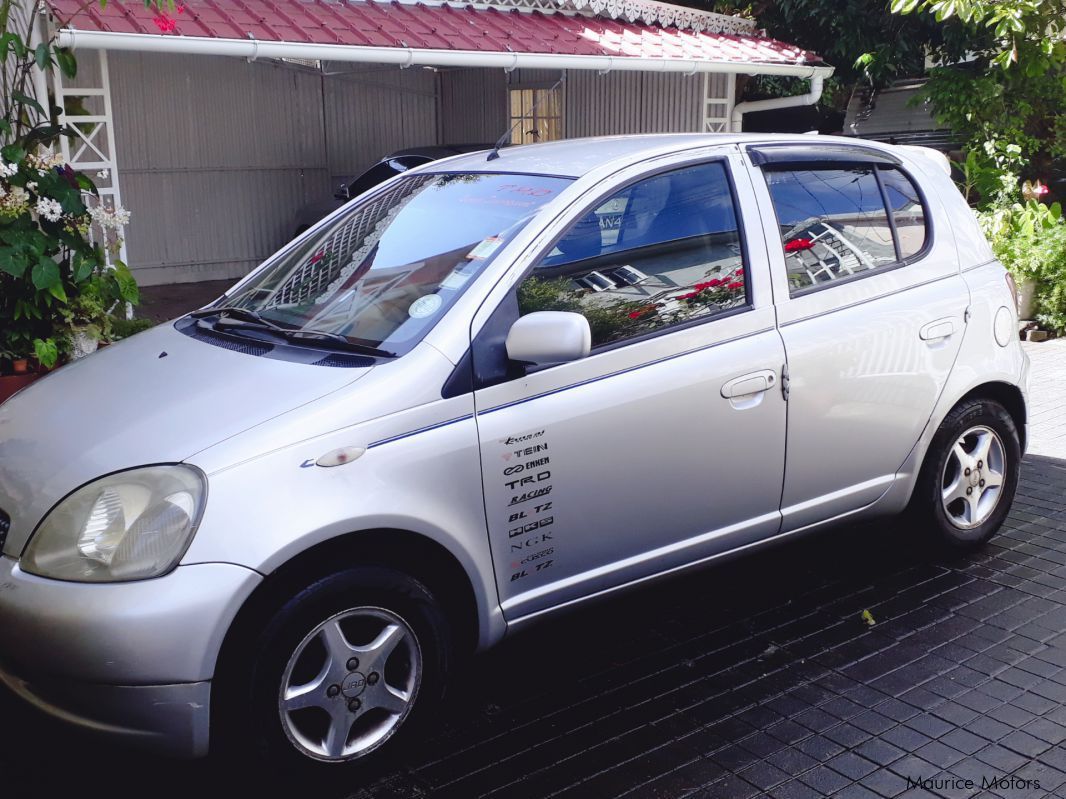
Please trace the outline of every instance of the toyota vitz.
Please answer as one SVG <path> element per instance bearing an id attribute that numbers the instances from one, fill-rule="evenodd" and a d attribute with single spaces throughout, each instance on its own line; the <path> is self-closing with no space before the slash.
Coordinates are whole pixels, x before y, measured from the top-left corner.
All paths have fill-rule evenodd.
<path id="1" fill-rule="evenodd" d="M 557 142 L 454 157 L 398 175 L 331 214 L 208 306 L 54 372 L 0 407 L 0 679 L 15 692 L 56 718 L 176 755 L 199 756 L 227 741 L 249 744 L 278 764 L 328 771 L 398 747 L 445 689 L 450 664 L 557 610 L 827 524 L 901 512 L 930 539 L 958 548 L 982 544 L 1001 526 L 1012 502 L 1025 443 L 1028 361 L 1018 342 L 1012 285 L 935 153 L 827 137 L 674 135 Z"/>

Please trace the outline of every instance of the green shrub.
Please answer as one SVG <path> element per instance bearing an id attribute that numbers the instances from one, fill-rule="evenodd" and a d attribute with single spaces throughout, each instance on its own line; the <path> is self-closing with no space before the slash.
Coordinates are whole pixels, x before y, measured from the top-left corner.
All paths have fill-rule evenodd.
<path id="1" fill-rule="evenodd" d="M 1066 331 L 1066 225 L 1058 205 L 1046 206 L 1034 201 L 1024 204 L 1016 204 L 978 215 L 995 254 L 1020 284 L 1028 279 L 1036 283 L 1034 300 L 1037 320 L 1045 327 L 1060 332 Z"/>

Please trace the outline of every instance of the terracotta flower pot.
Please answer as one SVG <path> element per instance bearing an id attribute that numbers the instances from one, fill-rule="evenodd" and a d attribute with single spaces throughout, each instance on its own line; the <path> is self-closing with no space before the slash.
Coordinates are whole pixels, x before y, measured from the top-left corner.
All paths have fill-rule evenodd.
<path id="1" fill-rule="evenodd" d="M 42 375 L 34 373 L 26 373 L 24 374 L 16 374 L 0 377 L 0 404 L 16 392 L 38 379 Z"/>
<path id="2" fill-rule="evenodd" d="M 19 375 L 27 374 L 29 371 L 29 362 L 27 358 L 23 358 L 12 361 L 12 370 L 14 374 Z"/>

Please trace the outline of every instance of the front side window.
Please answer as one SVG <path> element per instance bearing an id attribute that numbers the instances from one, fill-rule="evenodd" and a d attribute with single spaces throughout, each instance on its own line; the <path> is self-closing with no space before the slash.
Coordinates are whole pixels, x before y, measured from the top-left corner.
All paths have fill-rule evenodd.
<path id="1" fill-rule="evenodd" d="M 891 266 L 918 253 L 925 244 L 925 217 L 916 191 L 908 178 L 899 171 L 870 166 L 832 168 L 768 169 L 766 179 L 780 226 L 790 290 L 792 295 L 814 286 Z M 885 208 L 886 196 L 892 209 Z"/>
<path id="2" fill-rule="evenodd" d="M 565 178 L 502 174 L 421 174 L 401 177 L 388 189 L 353 204 L 345 213 L 305 240 L 219 304 L 253 311 L 269 323 L 288 330 L 332 334 L 352 343 L 396 353 L 410 349 L 447 310 L 464 288 L 538 211 L 571 181 Z"/>
<path id="3" fill-rule="evenodd" d="M 651 333 L 665 327 L 712 316 L 747 304 L 745 269 L 734 201 L 724 164 L 716 162 L 664 172 L 631 185 L 604 200 L 578 219 L 517 289 L 520 314 L 549 309 L 582 313 L 589 320 L 595 347 Z"/>

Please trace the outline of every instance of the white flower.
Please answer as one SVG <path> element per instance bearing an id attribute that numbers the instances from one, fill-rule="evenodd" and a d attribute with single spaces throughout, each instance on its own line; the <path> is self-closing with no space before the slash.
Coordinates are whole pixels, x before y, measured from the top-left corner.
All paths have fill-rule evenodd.
<path id="1" fill-rule="evenodd" d="M 118 230 L 128 224 L 130 220 L 130 212 L 120 207 L 110 210 L 101 205 L 97 205 L 88 208 L 88 213 L 93 223 L 103 229 L 113 229 Z"/>
<path id="2" fill-rule="evenodd" d="M 110 174 L 108 169 L 104 169 L 97 172 L 97 176 L 99 179 L 106 180 Z"/>
<path id="3" fill-rule="evenodd" d="M 37 202 L 35 210 L 39 216 L 50 222 L 57 222 L 62 217 L 63 213 L 62 207 L 56 200 L 45 197 L 40 197 Z"/>
<path id="4" fill-rule="evenodd" d="M 38 185 L 37 181 L 27 181 L 26 187 L 29 191 L 33 191 L 33 192 L 37 191 Z"/>
<path id="5" fill-rule="evenodd" d="M 17 174 L 19 168 L 17 164 L 2 162 L 0 162 L 0 177 L 12 177 Z"/>

